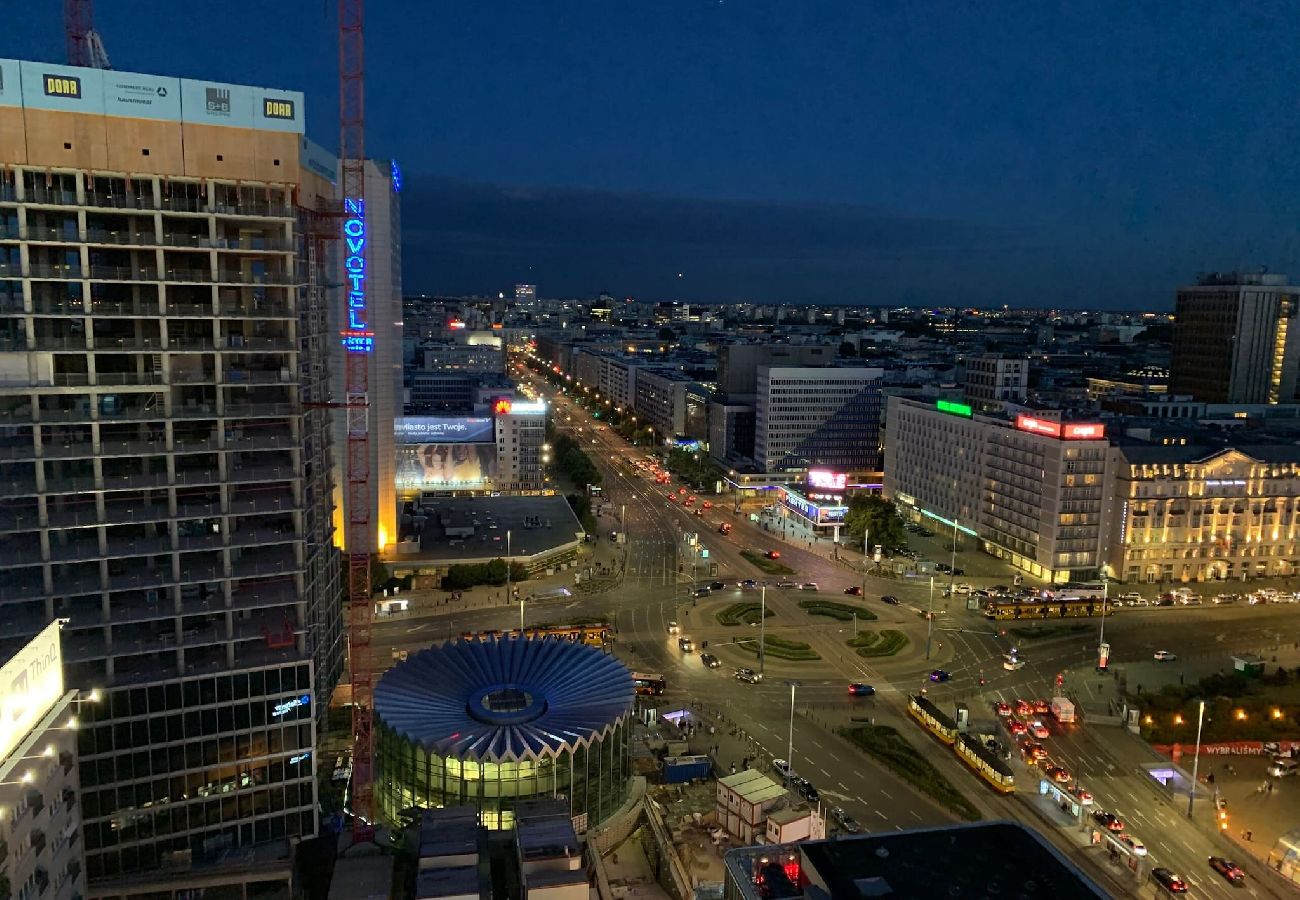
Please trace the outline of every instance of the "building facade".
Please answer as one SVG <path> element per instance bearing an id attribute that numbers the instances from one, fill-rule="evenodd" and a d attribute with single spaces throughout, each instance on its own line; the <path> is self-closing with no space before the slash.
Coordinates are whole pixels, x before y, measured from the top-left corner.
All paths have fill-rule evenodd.
<path id="1" fill-rule="evenodd" d="M 535 492 L 545 488 L 545 464 L 548 460 L 545 453 L 547 408 L 543 402 L 515 402 L 501 404 L 495 415 L 494 431 L 497 446 L 495 490 L 507 492 Z"/>
<path id="2" fill-rule="evenodd" d="M 685 434 L 687 421 L 687 405 L 686 398 L 688 381 L 675 371 L 665 371 L 648 368 L 642 368 L 637 371 L 635 393 L 634 412 L 665 439 Z"/>
<path id="3" fill-rule="evenodd" d="M 316 834 L 317 809 L 313 758 L 317 719 L 342 668 L 339 563 L 332 545 L 327 362 L 331 343 L 324 304 L 329 267 L 309 237 L 310 207 L 331 203 L 328 157 L 304 140 L 301 93 L 0 59 L 0 515 L 7 574 L 0 591 L 7 636 L 33 636 L 55 617 L 67 620 L 62 645 L 70 681 L 103 689 L 103 703 L 87 707 L 79 737 L 87 873 L 92 882 L 217 860 L 231 850 Z"/>
<path id="4" fill-rule="evenodd" d="M 6 728 L 0 735 L 0 874 L 7 897 L 77 900 L 85 895 L 84 841 L 80 792 L 78 784 L 76 727 L 79 691 L 65 688 L 59 624 L 55 621 L 5 660 L 0 668 L 0 685 L 5 685 Z"/>
<path id="5" fill-rule="evenodd" d="M 879 432 L 881 417 L 881 369 L 840 367 L 776 367 L 764 365 L 758 367 L 756 383 L 754 461 L 765 473 L 822 466 L 840 472 L 874 472 L 880 469 Z"/>
<path id="6" fill-rule="evenodd" d="M 1284 275 L 1229 273 L 1204 276 L 1197 285 L 1179 289 L 1176 302 L 1169 393 L 1212 403 L 1286 403 L 1295 401 L 1300 361 L 1300 328 L 1295 327 L 1296 306 L 1300 296 Z"/>
<path id="7" fill-rule="evenodd" d="M 965 379 L 964 392 L 967 403 L 980 411 L 995 411 L 1003 409 L 1006 403 L 1022 403 L 1027 399 L 1029 362 L 1026 358 L 1008 357 L 1001 354 L 982 355 L 965 359 Z"/>

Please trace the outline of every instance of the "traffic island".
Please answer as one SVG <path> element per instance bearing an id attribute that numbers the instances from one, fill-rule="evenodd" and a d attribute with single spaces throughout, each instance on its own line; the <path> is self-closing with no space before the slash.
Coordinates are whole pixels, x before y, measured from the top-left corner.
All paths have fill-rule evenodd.
<path id="1" fill-rule="evenodd" d="M 820 655 L 807 643 L 785 639 L 767 634 L 764 642 L 765 656 L 791 661 L 817 661 L 821 659 Z M 737 641 L 736 646 L 756 656 L 758 655 L 758 638 L 751 640 Z"/>
<path id="2" fill-rule="evenodd" d="M 907 636 L 900 631 L 889 629 L 878 631 L 864 631 L 845 642 L 853 648 L 858 655 L 865 658 L 878 658 L 896 655 L 900 651 L 909 643 Z"/>
<path id="3" fill-rule="evenodd" d="M 764 611 L 761 603 L 754 601 L 742 601 L 730 604 L 715 614 L 718 623 L 725 626 L 737 626 L 742 624 L 755 625 L 760 621 L 760 617 L 771 618 L 776 614 L 769 608 Z"/>
<path id="4" fill-rule="evenodd" d="M 981 817 L 979 811 L 944 776 L 892 727 L 865 725 L 839 729 L 838 733 L 859 749 L 871 757 L 919 791 L 925 794 L 966 821 L 978 821 Z"/>
<path id="5" fill-rule="evenodd" d="M 844 603 L 826 600 L 801 600 L 798 605 L 810 615 L 828 617 L 841 621 L 851 621 L 855 618 L 861 621 L 869 621 L 876 620 L 877 616 L 872 612 L 863 608 Z"/>
<path id="6" fill-rule="evenodd" d="M 772 575 L 794 575 L 795 571 L 789 567 L 775 560 L 769 559 L 753 550 L 743 550 L 740 555 L 747 561 L 767 574 Z"/>

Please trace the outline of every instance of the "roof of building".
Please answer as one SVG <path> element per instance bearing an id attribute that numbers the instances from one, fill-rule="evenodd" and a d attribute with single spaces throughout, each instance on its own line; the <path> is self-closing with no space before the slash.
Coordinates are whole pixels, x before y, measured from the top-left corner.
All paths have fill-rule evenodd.
<path id="1" fill-rule="evenodd" d="M 436 898 L 480 895 L 480 878 L 478 865 L 469 866 L 423 869 L 416 874 L 415 900 L 432 900 Z"/>
<path id="2" fill-rule="evenodd" d="M 719 779 L 719 783 L 738 795 L 744 800 L 752 804 L 758 804 L 781 797 L 786 793 L 785 789 L 763 773 L 753 769 L 746 769 L 740 772 Z"/>
<path id="3" fill-rule="evenodd" d="M 631 709 L 634 695 L 631 673 L 620 661 L 596 648 L 558 638 L 453 641 L 416 653 L 387 672 L 374 688 L 374 710 L 384 725 L 431 753 L 485 761 L 532 759 L 556 755 L 599 739 L 621 723 Z"/>
<path id="4" fill-rule="evenodd" d="M 768 896 L 802 898 L 808 872 L 789 879 L 790 868 L 781 869 L 792 854 L 800 866 L 814 871 L 832 900 L 870 896 L 925 897 L 935 896 L 1045 898 L 1064 900 L 1105 897 L 1104 891 L 1032 829 L 1015 822 L 997 821 L 844 837 L 792 845 L 743 848 L 728 852 L 725 862 L 732 878 L 742 886 L 742 898 L 759 897 L 752 880 L 766 858 L 776 881 L 784 883 L 785 890 Z"/>

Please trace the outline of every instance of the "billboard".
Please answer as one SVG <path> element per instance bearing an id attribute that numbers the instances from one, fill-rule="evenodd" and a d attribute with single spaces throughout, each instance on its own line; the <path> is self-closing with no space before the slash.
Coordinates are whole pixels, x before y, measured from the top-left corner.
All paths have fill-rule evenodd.
<path id="1" fill-rule="evenodd" d="M 396 417 L 394 425 L 395 441 L 400 444 L 424 444 L 491 443 L 495 443 L 494 420 L 490 417 L 468 417 L 412 416 L 414 417 Z"/>
<path id="2" fill-rule="evenodd" d="M 807 482 L 810 487 L 828 490 L 843 491 L 847 483 L 847 475 L 843 473 L 838 473 L 822 469 L 812 469 L 807 472 Z"/>
<path id="3" fill-rule="evenodd" d="M 47 626 L 0 669 L 0 759 L 7 757 L 63 695 L 64 686 L 59 623 L 55 621 Z"/>
<path id="4" fill-rule="evenodd" d="M 396 488 L 401 491 L 468 489 L 483 488 L 496 478 L 496 444 L 450 443 L 428 443 L 416 444 L 406 443 L 399 448 L 395 480 Z"/>

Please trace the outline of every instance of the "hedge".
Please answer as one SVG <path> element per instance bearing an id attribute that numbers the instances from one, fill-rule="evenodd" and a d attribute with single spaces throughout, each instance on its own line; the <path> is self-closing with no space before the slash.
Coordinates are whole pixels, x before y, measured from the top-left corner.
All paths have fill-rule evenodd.
<path id="1" fill-rule="evenodd" d="M 967 821 L 978 821 L 981 817 L 979 811 L 922 755 L 891 726 L 856 726 L 838 730 L 842 736 L 914 787 Z"/>
<path id="2" fill-rule="evenodd" d="M 742 624 L 757 623 L 763 610 L 760 602 L 748 601 L 741 601 L 730 605 L 716 613 L 716 618 L 719 623 L 725 626 L 736 626 Z M 765 618 L 774 617 L 774 612 L 767 608 Z"/>
<path id="3" fill-rule="evenodd" d="M 848 604 L 826 600 L 801 600 L 798 605 L 810 615 L 828 617 L 842 621 L 852 621 L 855 613 L 858 621 L 867 621 L 874 620 L 878 617 L 870 610 Z"/>
<path id="4" fill-rule="evenodd" d="M 875 658 L 895 655 L 909 643 L 906 635 L 896 630 L 886 629 L 879 631 L 864 631 L 845 642 L 855 649 L 858 655 L 867 658 Z"/>

